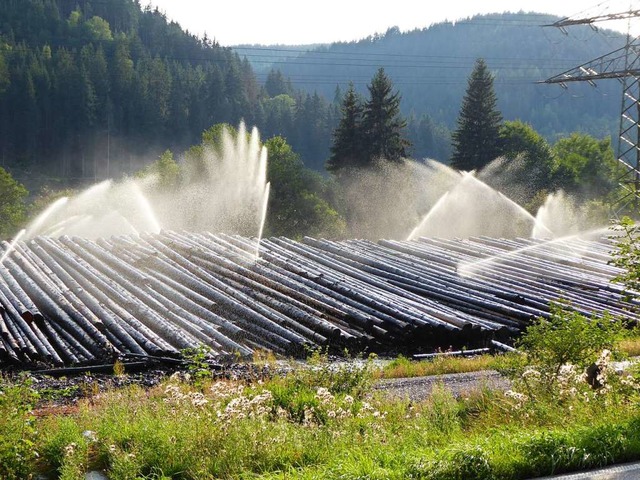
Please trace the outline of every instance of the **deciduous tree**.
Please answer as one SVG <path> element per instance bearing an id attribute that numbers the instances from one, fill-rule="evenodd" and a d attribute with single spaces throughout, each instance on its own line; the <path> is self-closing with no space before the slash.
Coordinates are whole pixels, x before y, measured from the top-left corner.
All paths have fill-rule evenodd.
<path id="1" fill-rule="evenodd" d="M 26 208 L 25 200 L 28 194 L 26 188 L 15 180 L 7 171 L 0 167 L 0 238 L 6 239 L 15 234 L 22 225 L 25 220 Z"/>

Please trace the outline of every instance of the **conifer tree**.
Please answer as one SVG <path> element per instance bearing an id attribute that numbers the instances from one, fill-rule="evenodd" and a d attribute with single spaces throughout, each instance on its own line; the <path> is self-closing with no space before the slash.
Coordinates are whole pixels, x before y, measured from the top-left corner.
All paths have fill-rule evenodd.
<path id="1" fill-rule="evenodd" d="M 350 83 L 349 87 L 343 98 L 341 107 L 342 117 L 333 135 L 334 139 L 331 148 L 331 155 L 326 165 L 327 170 L 335 173 L 341 169 L 360 166 L 364 163 L 365 155 L 363 146 L 361 133 L 362 111 L 363 111 L 360 99 L 355 90 L 353 83 Z"/>
<path id="2" fill-rule="evenodd" d="M 407 156 L 406 148 L 410 145 L 402 132 L 408 123 L 400 115 L 400 102 L 401 98 L 398 92 L 392 94 L 393 84 L 386 75 L 383 68 L 380 68 L 374 76 L 368 88 L 370 96 L 364 107 L 362 124 L 369 163 L 381 158 L 391 161 L 399 162 Z"/>
<path id="3" fill-rule="evenodd" d="M 502 117 L 496 106 L 497 99 L 493 86 L 493 77 L 483 59 L 478 59 L 469 78 L 467 88 L 457 122 L 457 128 L 452 134 L 453 152 L 450 165 L 458 169 L 468 171 L 480 169 L 500 155 L 500 128 Z"/>

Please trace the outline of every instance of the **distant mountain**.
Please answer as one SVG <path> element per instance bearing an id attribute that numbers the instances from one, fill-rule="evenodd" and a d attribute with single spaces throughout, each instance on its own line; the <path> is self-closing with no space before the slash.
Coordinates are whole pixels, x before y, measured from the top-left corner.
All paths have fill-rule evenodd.
<path id="1" fill-rule="evenodd" d="M 476 16 L 464 21 L 439 23 L 423 29 L 401 33 L 397 27 L 355 42 L 331 44 L 310 50 L 288 49 L 286 57 L 275 60 L 271 66 L 290 79 L 292 86 L 311 92 L 317 92 L 328 99 L 334 99 L 337 85 L 343 92 L 349 81 L 353 81 L 359 91 L 366 95 L 366 86 L 377 69 L 383 67 L 401 93 L 403 114 L 419 118 L 427 113 L 433 122 L 454 128 L 467 79 L 476 58 L 483 57 L 495 76 L 495 86 L 501 111 L 507 120 L 520 119 L 530 123 L 541 133 L 550 139 L 574 131 L 583 131 L 600 137 L 614 133 L 617 129 L 621 91 L 617 81 L 602 81 L 594 88 L 586 84 L 572 84 L 566 90 L 557 85 L 540 84 L 536 83 L 622 46 L 625 40 L 624 34 L 605 30 L 596 31 L 586 26 L 569 27 L 566 35 L 556 28 L 543 26 L 554 22 L 559 18 L 543 14 L 522 12 Z M 268 48 L 238 50 L 257 68 L 265 69 L 264 55 Z"/>
<path id="2" fill-rule="evenodd" d="M 308 52 L 329 46 L 325 44 L 297 45 L 271 45 L 245 44 L 232 47 L 234 51 L 242 57 L 246 57 L 250 62 L 258 78 L 265 79 L 270 70 L 277 68 L 281 64 L 294 61 Z"/>

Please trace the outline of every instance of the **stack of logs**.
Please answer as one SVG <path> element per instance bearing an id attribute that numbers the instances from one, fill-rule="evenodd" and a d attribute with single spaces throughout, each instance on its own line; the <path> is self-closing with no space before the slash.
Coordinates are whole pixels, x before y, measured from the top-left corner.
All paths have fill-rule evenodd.
<path id="1" fill-rule="evenodd" d="M 96 240 L 39 237 L 16 245 L 0 266 L 0 363 L 16 363 L 28 366 L 87 365 L 108 361 L 118 355 L 175 356 L 185 349 L 207 346 L 219 358 L 251 357 L 256 350 L 267 350 L 286 355 L 303 355 L 307 347 L 325 346 L 334 351 L 417 352 L 452 346 L 483 347 L 493 340 L 507 342 L 537 316 L 549 316 L 549 302 L 564 300 L 575 310 L 588 315 L 600 315 L 604 310 L 636 321 L 626 307 L 622 287 L 610 281 L 621 271 L 608 264 L 612 245 L 606 240 L 591 241 L 576 239 L 559 242 L 475 238 L 467 240 L 367 241 L 362 240 L 334 241 L 305 238 L 301 243 L 281 237 L 261 240 L 258 260 L 256 240 L 227 235 L 166 232 Z"/>

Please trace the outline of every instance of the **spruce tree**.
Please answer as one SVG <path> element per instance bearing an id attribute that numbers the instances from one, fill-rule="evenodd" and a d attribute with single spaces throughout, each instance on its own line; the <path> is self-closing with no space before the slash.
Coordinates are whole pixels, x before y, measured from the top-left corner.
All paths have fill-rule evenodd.
<path id="1" fill-rule="evenodd" d="M 381 67 L 374 76 L 368 88 L 370 96 L 364 107 L 363 116 L 363 133 L 367 150 L 368 164 L 380 158 L 391 161 L 398 162 L 407 156 L 407 148 L 410 144 L 403 134 L 403 130 L 408 123 L 400 115 L 400 94 L 392 92 L 392 83 L 385 73 Z"/>
<path id="2" fill-rule="evenodd" d="M 500 155 L 500 128 L 502 117 L 496 106 L 497 99 L 493 86 L 493 77 L 483 59 L 478 59 L 469 78 L 467 88 L 457 122 L 457 129 L 452 133 L 453 152 L 450 165 L 460 170 L 470 171 L 480 169 Z"/>
<path id="3" fill-rule="evenodd" d="M 327 170 L 335 173 L 344 168 L 350 168 L 364 165 L 365 153 L 362 140 L 361 121 L 362 123 L 362 107 L 360 99 L 355 90 L 353 83 L 350 83 L 349 87 L 343 98 L 341 107 L 342 117 L 338 125 L 333 134 L 334 139 L 331 148 L 331 155 L 326 165 Z"/>

